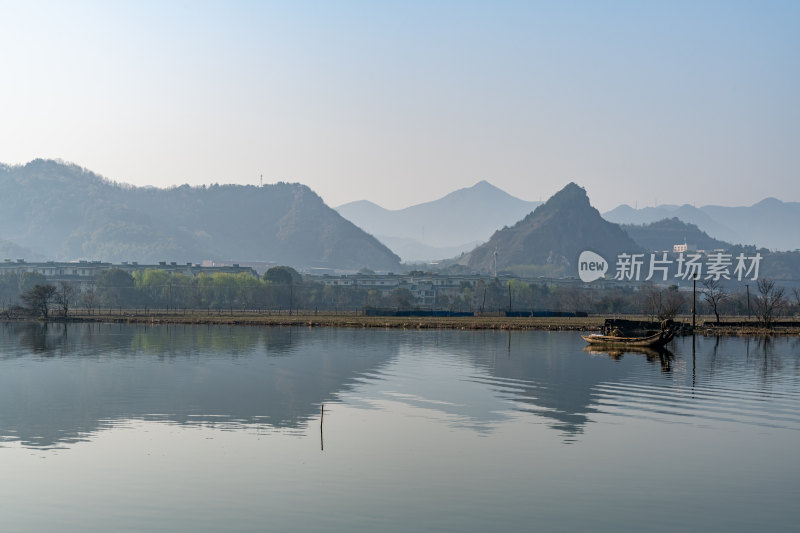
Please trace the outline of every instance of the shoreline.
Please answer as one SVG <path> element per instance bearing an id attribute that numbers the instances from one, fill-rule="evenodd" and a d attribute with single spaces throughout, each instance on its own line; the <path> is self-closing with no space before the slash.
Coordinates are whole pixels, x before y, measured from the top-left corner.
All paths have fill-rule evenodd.
<path id="1" fill-rule="evenodd" d="M 119 312 L 105 312 L 89 314 L 85 312 L 76 312 L 66 318 L 55 316 L 41 321 L 51 323 L 115 323 L 161 325 L 225 325 L 275 327 L 330 327 L 353 328 L 416 329 L 502 330 L 585 331 L 599 331 L 605 320 L 606 316 L 572 317 L 515 317 L 493 316 L 455 317 L 397 317 L 365 316 L 354 313 L 335 313 L 267 314 L 260 312 L 209 313 L 205 311 L 143 312 L 123 310 Z M 719 325 L 702 317 L 698 321 L 695 333 L 706 336 L 765 336 L 774 335 L 787 336 L 800 335 L 800 326 L 795 322 L 782 326 L 780 321 L 775 321 L 774 327 L 766 328 L 755 323 L 743 324 L 741 320 L 727 326 L 724 321 Z M 636 320 L 646 320 L 649 318 L 638 315 L 616 316 Z M 37 319 L 9 318 L 0 319 L 6 322 L 29 321 Z M 682 316 L 675 320 L 686 324 L 691 323 L 691 317 Z"/>

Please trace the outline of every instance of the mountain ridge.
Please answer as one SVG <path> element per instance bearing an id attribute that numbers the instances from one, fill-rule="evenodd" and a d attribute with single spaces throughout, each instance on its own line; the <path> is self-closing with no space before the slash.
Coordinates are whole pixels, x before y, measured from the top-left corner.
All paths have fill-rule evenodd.
<path id="1" fill-rule="evenodd" d="M 670 218 L 676 217 L 685 222 L 696 225 L 700 230 L 717 239 L 732 243 L 785 251 L 800 248 L 800 242 L 794 229 L 800 225 L 800 202 L 788 202 L 772 197 L 767 197 L 749 206 L 729 206 L 707 205 L 700 207 L 684 204 L 680 206 L 664 205 L 637 209 L 626 204 L 622 204 L 611 210 L 603 213 L 603 217 L 612 222 L 623 224 L 647 224 Z"/>
<path id="2" fill-rule="evenodd" d="M 472 186 L 458 189 L 438 199 L 394 210 L 387 209 L 367 200 L 360 200 L 344 204 L 336 208 L 343 216 L 371 234 L 405 242 L 405 255 L 401 255 L 405 261 L 427 260 L 438 248 L 441 254 L 450 254 L 454 251 L 461 253 L 472 248 L 467 243 L 486 240 L 499 228 L 514 223 L 537 207 L 542 202 L 530 202 L 514 197 L 485 180 L 481 180 Z M 441 255 L 436 259 L 442 259 L 454 255 Z"/>
<path id="3" fill-rule="evenodd" d="M 163 189 L 121 185 L 76 166 L 57 161 L 39 159 L 16 167 L 4 166 L 0 172 L 0 238 L 54 259 L 69 260 L 89 258 L 111 261 L 148 261 L 173 260 L 198 262 L 205 259 L 277 262 L 300 267 L 321 266 L 343 269 L 369 268 L 383 270 L 399 268 L 399 258 L 384 245 L 342 217 L 306 185 L 285 183 L 261 186 L 223 185 L 192 187 L 185 185 Z"/>

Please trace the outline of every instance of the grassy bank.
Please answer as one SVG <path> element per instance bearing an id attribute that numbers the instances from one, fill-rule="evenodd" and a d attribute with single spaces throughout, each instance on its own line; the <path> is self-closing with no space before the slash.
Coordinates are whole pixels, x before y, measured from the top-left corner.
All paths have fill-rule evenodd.
<path id="1" fill-rule="evenodd" d="M 70 313 L 70 321 L 146 324 L 244 325 L 255 326 L 335 327 L 366 328 L 439 329 L 468 329 L 598 331 L 607 316 L 573 317 L 510 317 L 491 315 L 468 317 L 374 317 L 352 312 L 302 312 L 298 314 L 257 312 L 252 311 L 160 310 L 123 310 L 104 310 L 90 314 L 82 310 Z M 709 335 L 800 335 L 800 327 L 787 321 L 778 321 L 770 328 L 765 328 L 755 322 L 744 324 L 740 321 L 716 325 L 712 317 L 697 317 L 697 334 Z M 634 320 L 649 320 L 645 315 L 616 316 Z M 691 316 L 680 316 L 677 321 L 691 324 Z"/>
<path id="2" fill-rule="evenodd" d="M 148 313 L 123 310 L 90 314 L 82 312 L 72 314 L 71 319 L 77 321 L 158 324 L 206 324 L 231 325 L 323 327 L 384 328 L 419 329 L 485 329 L 526 330 L 530 329 L 587 331 L 599 329 L 603 322 L 604 317 L 590 317 L 526 318 L 491 316 L 465 317 L 379 317 L 365 316 L 354 313 L 327 313 L 271 314 L 250 312 L 210 313 L 203 311 L 148 312 Z"/>

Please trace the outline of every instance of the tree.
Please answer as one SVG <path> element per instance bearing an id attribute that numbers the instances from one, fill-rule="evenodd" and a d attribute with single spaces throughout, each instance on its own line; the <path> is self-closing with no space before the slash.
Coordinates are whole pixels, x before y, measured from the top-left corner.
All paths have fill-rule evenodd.
<path id="1" fill-rule="evenodd" d="M 654 319 L 661 305 L 661 292 L 653 283 L 648 281 L 640 292 L 641 310 L 642 314 L 649 315 L 651 319 Z"/>
<path id="2" fill-rule="evenodd" d="M 435 296 L 435 303 L 436 307 L 444 309 L 444 308 L 448 308 L 452 309 L 451 300 L 449 296 L 443 292 L 437 292 Z"/>
<path id="3" fill-rule="evenodd" d="M 288 266 L 278 266 L 268 269 L 264 275 L 264 280 L 274 283 L 281 283 L 289 285 L 301 283 L 302 277 L 296 270 Z"/>
<path id="4" fill-rule="evenodd" d="M 663 291 L 661 310 L 658 315 L 659 320 L 674 319 L 685 305 L 686 299 L 684 295 L 678 291 L 678 285 L 672 285 Z"/>
<path id="5" fill-rule="evenodd" d="M 372 307 L 379 307 L 381 303 L 381 295 L 379 291 L 372 289 L 367 292 L 367 300 L 366 305 Z"/>
<path id="6" fill-rule="evenodd" d="M 76 293 L 75 286 L 71 283 L 67 281 L 60 281 L 58 285 L 54 296 L 54 300 L 59 306 L 62 312 L 63 317 L 67 318 L 70 307 L 74 301 Z"/>
<path id="7" fill-rule="evenodd" d="M 214 299 L 219 307 L 227 307 L 232 314 L 233 305 L 237 294 L 237 286 L 236 279 L 233 274 L 219 272 L 212 275 L 213 283 Z"/>
<path id="8" fill-rule="evenodd" d="M 389 293 L 391 304 L 401 309 L 405 308 L 406 309 L 412 307 L 416 300 L 411 291 L 405 288 L 396 288 Z"/>
<path id="9" fill-rule="evenodd" d="M 158 269 L 145 269 L 147 270 L 135 272 L 133 276 L 136 288 L 140 294 L 145 300 L 145 304 L 158 308 L 166 308 L 170 307 L 171 301 L 171 275 L 167 271 Z"/>
<path id="10" fill-rule="evenodd" d="M 52 285 L 47 284 L 45 285 L 36 285 L 31 289 L 22 293 L 20 298 L 28 309 L 34 314 L 38 315 L 45 319 L 49 318 L 49 307 L 55 297 L 56 287 Z"/>
<path id="11" fill-rule="evenodd" d="M 99 299 L 107 307 L 111 307 L 126 306 L 132 303 L 134 292 L 134 280 L 131 274 L 123 270 L 117 268 L 113 268 L 102 272 L 97 276 L 96 283 Z"/>
<path id="12" fill-rule="evenodd" d="M 13 272 L 6 272 L 0 276 L 0 307 L 7 307 L 16 302 L 19 294 L 19 276 Z"/>
<path id="13" fill-rule="evenodd" d="M 245 272 L 235 274 L 239 294 L 238 298 L 241 304 L 245 308 L 254 308 L 264 301 L 265 297 L 264 290 L 264 281 Z"/>
<path id="14" fill-rule="evenodd" d="M 277 289 L 272 291 L 273 295 L 278 302 L 281 302 L 288 307 L 290 315 L 293 306 L 294 294 L 294 286 L 302 283 L 302 278 L 296 270 L 288 266 L 278 266 L 268 269 L 264 276 L 264 280 Z"/>
<path id="15" fill-rule="evenodd" d="M 195 298 L 200 306 L 208 308 L 215 304 L 214 293 L 214 278 L 205 273 L 202 273 L 196 277 L 195 287 L 197 294 Z"/>
<path id="16" fill-rule="evenodd" d="M 675 318 L 685 304 L 685 297 L 679 292 L 677 284 L 664 289 L 660 288 L 654 284 L 648 283 L 646 287 L 643 291 L 643 304 L 645 313 L 660 320 L 671 319 Z"/>
<path id="17" fill-rule="evenodd" d="M 728 298 L 728 294 L 726 290 L 719 280 L 711 279 L 706 279 L 702 281 L 703 288 L 702 291 L 705 301 L 711 306 L 712 310 L 715 315 L 717 324 L 720 325 L 719 305 Z"/>
<path id="18" fill-rule="evenodd" d="M 784 288 L 776 286 L 774 280 L 766 278 L 762 278 L 757 281 L 757 287 L 758 293 L 754 298 L 755 303 L 756 315 L 759 321 L 766 327 L 770 326 L 774 317 L 785 305 L 784 292 Z"/>
<path id="19" fill-rule="evenodd" d="M 486 310 L 492 309 L 497 311 L 508 306 L 508 291 L 506 286 L 497 278 L 492 278 L 485 286 L 486 301 L 484 304 Z"/>
<path id="20" fill-rule="evenodd" d="M 89 287 L 84 290 L 81 294 L 81 299 L 83 304 L 87 310 L 91 315 L 96 304 L 97 296 L 96 286 L 92 283 Z"/>

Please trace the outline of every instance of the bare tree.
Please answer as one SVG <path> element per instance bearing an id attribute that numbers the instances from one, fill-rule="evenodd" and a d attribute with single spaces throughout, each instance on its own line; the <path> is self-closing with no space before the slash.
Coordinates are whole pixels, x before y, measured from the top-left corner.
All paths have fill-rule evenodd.
<path id="1" fill-rule="evenodd" d="M 86 289 L 86 290 L 82 292 L 81 297 L 83 304 L 87 310 L 90 315 L 93 313 L 93 310 L 97 302 L 97 292 L 94 283 Z"/>
<path id="2" fill-rule="evenodd" d="M 766 278 L 761 278 L 757 282 L 758 295 L 755 296 L 755 303 L 756 315 L 759 321 L 765 326 L 770 326 L 774 317 L 784 306 L 786 302 L 784 296 L 785 288 L 776 286 L 774 280 Z"/>
<path id="3" fill-rule="evenodd" d="M 56 287 L 48 284 L 42 285 L 37 284 L 31 289 L 22 293 L 19 297 L 22 301 L 31 312 L 46 319 L 49 317 L 49 307 L 53 300 L 56 291 Z"/>
<path id="4" fill-rule="evenodd" d="M 686 303 L 686 299 L 684 295 L 680 293 L 677 286 L 673 285 L 661 291 L 662 293 L 662 303 L 657 317 L 661 320 L 670 319 L 674 319 L 685 305 Z"/>
<path id="5" fill-rule="evenodd" d="M 797 308 L 798 306 L 798 311 L 800 311 L 800 289 L 796 287 L 792 289 L 792 291 Z"/>
<path id="6" fill-rule="evenodd" d="M 60 281 L 57 287 L 54 297 L 55 303 L 57 303 L 61 310 L 63 317 L 67 318 L 70 307 L 74 301 L 76 292 L 75 287 L 73 284 L 67 281 Z"/>
<path id="7" fill-rule="evenodd" d="M 659 320 L 674 319 L 684 306 L 686 302 L 684 295 L 680 293 L 677 286 L 673 285 L 667 288 L 660 288 L 653 284 L 649 284 L 644 290 L 643 301 L 645 313 Z"/>
<path id="8" fill-rule="evenodd" d="M 648 282 L 642 290 L 641 293 L 641 302 L 643 314 L 649 315 L 653 320 L 658 315 L 662 306 L 662 291 L 652 283 Z"/>
<path id="9" fill-rule="evenodd" d="M 711 306 L 712 310 L 715 315 L 717 324 L 720 324 L 719 305 L 728 298 L 728 294 L 726 290 L 719 280 L 711 279 L 706 279 L 702 281 L 703 288 L 702 291 L 705 301 Z"/>
<path id="10" fill-rule="evenodd" d="M 570 287 L 562 291 L 558 291 L 559 303 L 559 307 L 564 311 L 581 311 L 587 309 L 587 299 L 585 291 L 574 287 Z"/>

